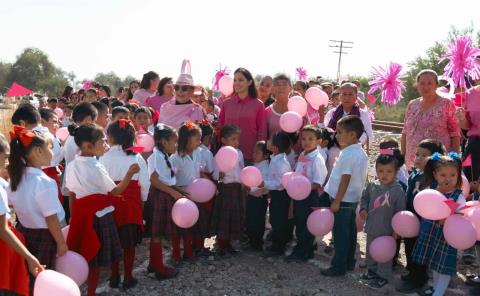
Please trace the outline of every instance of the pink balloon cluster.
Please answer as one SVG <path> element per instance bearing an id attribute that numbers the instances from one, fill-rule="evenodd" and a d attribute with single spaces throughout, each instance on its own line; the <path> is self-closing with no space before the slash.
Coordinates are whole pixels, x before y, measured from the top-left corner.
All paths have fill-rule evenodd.
<path id="1" fill-rule="evenodd" d="M 40 272 L 36 278 L 35 281 L 33 294 L 36 296 L 50 296 L 54 295 L 71 296 L 81 296 L 80 291 L 78 286 L 72 279 L 67 276 L 55 271 L 51 270 L 45 270 Z"/>
<path id="2" fill-rule="evenodd" d="M 239 155 L 236 149 L 230 146 L 225 146 L 219 149 L 219 150 L 215 156 L 215 161 L 218 167 L 220 172 L 228 173 L 229 172 L 233 169 L 234 169 L 238 162 Z"/>
<path id="3" fill-rule="evenodd" d="M 175 203 L 172 208 L 172 218 L 174 222 L 178 227 L 183 228 L 189 228 L 193 226 L 198 221 L 199 215 L 199 211 L 195 203 L 190 200 L 186 198 L 179 198 Z"/>
<path id="4" fill-rule="evenodd" d="M 317 209 L 312 212 L 308 217 L 307 222 L 307 227 L 310 233 L 315 236 L 323 236 L 327 234 L 332 230 L 334 223 L 334 214 L 328 209 Z"/>
<path id="5" fill-rule="evenodd" d="M 245 186 L 252 187 L 256 187 L 260 186 L 263 181 L 262 175 L 260 171 L 257 167 L 253 166 L 248 166 L 241 170 L 240 179 Z"/>
<path id="6" fill-rule="evenodd" d="M 216 192 L 216 187 L 214 183 L 210 180 L 205 178 L 198 178 L 193 181 L 187 186 L 186 191 L 189 195 L 190 199 L 196 202 L 203 203 L 208 201 L 212 199 Z"/>

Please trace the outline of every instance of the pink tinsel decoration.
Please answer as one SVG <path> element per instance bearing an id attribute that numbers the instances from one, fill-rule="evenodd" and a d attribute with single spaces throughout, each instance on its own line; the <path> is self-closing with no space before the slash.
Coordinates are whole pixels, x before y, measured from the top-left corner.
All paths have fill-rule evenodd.
<path id="1" fill-rule="evenodd" d="M 226 67 L 222 69 L 221 64 L 219 70 L 217 70 L 213 79 L 213 84 L 212 89 L 216 91 L 220 90 L 219 89 L 219 82 L 222 77 L 230 74 L 230 70 Z"/>
<path id="2" fill-rule="evenodd" d="M 84 90 L 88 90 L 90 87 L 92 83 L 92 81 L 88 80 L 84 80 L 83 82 L 83 86 L 82 87 Z"/>
<path id="3" fill-rule="evenodd" d="M 297 69 L 296 67 L 296 75 L 298 80 L 308 81 L 306 80 L 308 80 L 307 71 L 307 70 L 302 67 L 298 67 Z"/>
<path id="4" fill-rule="evenodd" d="M 444 75 L 453 79 L 456 87 L 461 86 L 459 87 L 466 88 L 465 74 L 475 80 L 480 79 L 480 48 L 472 47 L 472 39 L 468 36 L 460 36 L 456 39 L 454 44 L 449 44 L 447 51 L 443 56 L 441 61 L 448 59 L 449 63 L 444 68 L 445 72 Z"/>
<path id="5" fill-rule="evenodd" d="M 373 68 L 372 74 L 375 78 L 371 81 L 369 81 L 370 89 L 368 94 L 372 95 L 373 93 L 380 89 L 381 91 L 381 101 L 389 105 L 393 105 L 398 103 L 403 97 L 401 93 L 405 88 L 404 82 L 400 78 L 400 73 L 403 67 L 399 64 L 391 62 L 387 70 L 381 67 L 377 68 Z"/>

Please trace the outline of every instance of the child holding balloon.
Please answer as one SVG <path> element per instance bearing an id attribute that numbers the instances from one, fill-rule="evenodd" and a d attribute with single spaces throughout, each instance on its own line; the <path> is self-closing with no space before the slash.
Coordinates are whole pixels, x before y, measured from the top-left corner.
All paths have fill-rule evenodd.
<path id="1" fill-rule="evenodd" d="M 391 220 L 396 213 L 405 209 L 406 200 L 404 192 L 401 185 L 396 179 L 397 172 L 403 164 L 403 157 L 398 149 L 383 149 L 376 160 L 375 167 L 378 180 L 368 183 L 363 193 L 360 208 L 360 215 L 363 220 L 366 220 L 365 231 L 367 235 L 366 258 L 368 271 L 360 277 L 363 280 L 367 280 L 366 284 L 370 287 L 376 289 L 381 288 L 387 284 L 392 271 L 392 260 L 385 262 L 376 262 L 372 256 L 370 249 L 372 241 L 381 236 L 392 236 L 397 237 L 392 230 Z"/>
<path id="2" fill-rule="evenodd" d="M 422 295 L 429 295 L 440 296 L 444 294 L 449 284 L 451 277 L 456 274 L 457 249 L 449 245 L 444 236 L 443 227 L 445 220 L 435 221 L 425 219 L 421 219 L 420 233 L 412 254 L 413 261 L 418 264 L 425 265 L 433 271 L 433 286 L 422 291 Z M 450 152 L 448 156 L 444 156 L 439 153 L 434 153 L 426 163 L 424 185 L 434 188 L 445 196 L 449 200 L 457 203 L 458 207 L 466 203 L 466 201 L 461 189 L 462 181 L 461 174 L 462 166 L 460 158 L 455 152 Z"/>
<path id="3" fill-rule="evenodd" d="M 141 243 L 142 237 L 143 217 L 142 219 L 143 204 L 147 199 L 150 187 L 150 179 L 146 162 L 141 155 L 135 152 L 134 142 L 135 138 L 135 130 L 133 124 L 129 121 L 124 119 L 120 119 L 108 125 L 107 132 L 107 137 L 110 148 L 99 160 L 106 170 L 111 179 L 117 184 L 121 182 L 132 164 L 137 164 L 140 168 L 139 173 L 132 177 L 121 197 L 112 196 L 111 200 L 115 210 L 113 213 L 117 228 L 121 246 L 123 250 L 124 268 L 124 280 L 122 286 L 124 290 L 134 287 L 138 282 L 132 275 L 136 246 Z M 110 287 L 114 288 L 118 288 L 120 283 L 119 262 L 113 262 L 111 269 Z"/>

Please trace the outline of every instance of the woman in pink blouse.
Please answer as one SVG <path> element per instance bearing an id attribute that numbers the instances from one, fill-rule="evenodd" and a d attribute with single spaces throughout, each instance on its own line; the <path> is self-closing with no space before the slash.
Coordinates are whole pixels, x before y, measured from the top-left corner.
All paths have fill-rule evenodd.
<path id="1" fill-rule="evenodd" d="M 155 111 L 159 111 L 161 106 L 162 105 L 166 102 L 172 99 L 174 95 L 174 88 L 173 79 L 170 77 L 165 77 L 160 80 L 160 81 L 158 86 L 157 95 L 150 97 L 147 98 L 145 103 L 147 107 L 152 107 Z"/>
<path id="2" fill-rule="evenodd" d="M 425 139 L 433 139 L 442 142 L 448 150 L 458 152 L 460 144 L 460 131 L 457 119 L 455 115 L 455 106 L 453 101 L 441 97 L 437 95 L 436 90 L 438 86 L 438 77 L 435 71 L 431 70 L 423 70 L 417 76 L 417 88 L 421 97 L 410 101 L 405 112 L 404 127 L 401 139 L 401 146 L 402 152 L 405 156 L 405 160 L 408 170 L 412 170 L 414 162 L 416 150 L 418 143 Z"/>
<path id="3" fill-rule="evenodd" d="M 252 160 L 253 148 L 256 142 L 260 140 L 266 140 L 266 126 L 264 114 L 264 107 L 263 102 L 257 99 L 257 91 L 252 74 L 247 69 L 239 68 L 234 73 L 234 94 L 228 99 L 224 101 L 219 117 L 219 125 L 220 129 L 227 124 L 231 124 L 239 126 L 241 130 L 239 149 L 242 151 L 246 164 L 252 164 Z"/>
<path id="4" fill-rule="evenodd" d="M 160 80 L 159 76 L 156 72 L 150 71 L 144 74 L 140 85 L 140 89 L 136 90 L 134 94 L 133 95 L 133 100 L 137 101 L 138 102 L 140 106 L 145 106 L 146 100 L 149 97 L 155 96 L 157 91 L 157 90 Z"/>

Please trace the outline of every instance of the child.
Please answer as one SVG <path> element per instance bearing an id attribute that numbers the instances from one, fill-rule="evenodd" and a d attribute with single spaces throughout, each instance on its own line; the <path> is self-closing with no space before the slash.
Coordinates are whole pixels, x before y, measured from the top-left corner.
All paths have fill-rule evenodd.
<path id="1" fill-rule="evenodd" d="M 325 164 L 327 163 L 328 159 L 328 152 L 330 148 L 334 145 L 333 140 L 334 135 L 333 131 L 330 131 L 326 128 L 321 128 L 320 131 L 320 135 L 319 144 L 318 146 L 320 151 L 319 151 L 324 160 Z"/>
<path id="2" fill-rule="evenodd" d="M 97 91 L 95 88 L 91 88 L 86 91 L 84 99 L 85 102 L 92 103 L 98 100 L 98 96 Z"/>
<path id="3" fill-rule="evenodd" d="M 303 175 L 308 178 L 311 184 L 311 192 L 307 198 L 303 200 L 294 200 L 293 205 L 297 242 L 293 252 L 287 258 L 288 261 L 297 261 L 304 262 L 313 257 L 314 245 L 314 236 L 308 231 L 306 223 L 308 217 L 313 210 L 311 208 L 320 206 L 320 201 L 318 191 L 324 183 L 327 175 L 327 171 L 324 160 L 317 146 L 321 144 L 321 130 L 317 126 L 311 125 L 307 125 L 302 128 L 300 138 L 303 151 L 300 155 L 296 167 L 295 172 Z"/>
<path id="4" fill-rule="evenodd" d="M 28 130 L 32 130 L 38 126 L 41 120 L 40 114 L 34 106 L 30 104 L 25 104 L 20 106 L 16 109 L 12 115 L 11 122 L 13 125 L 17 125 L 22 127 Z"/>
<path id="5" fill-rule="evenodd" d="M 246 230 L 249 243 L 248 248 L 252 251 L 263 251 L 263 238 L 265 230 L 265 220 L 268 203 L 268 190 L 259 188 L 251 188 L 251 189 L 246 201 Z M 253 151 L 253 159 L 255 167 L 259 169 L 262 174 L 263 180 L 267 178 L 269 162 L 268 163 L 269 155 L 265 141 L 258 141 L 255 145 Z"/>
<path id="6" fill-rule="evenodd" d="M 4 188 L 0 185 L 0 252 L 2 260 L 2 264 L 0 264 L 0 294 L 5 295 L 29 295 L 29 285 L 28 272 L 25 263 L 26 259 L 28 268 L 34 277 L 44 269 L 37 259 L 30 253 L 24 245 L 25 241 L 22 234 L 15 229 L 11 224 L 7 198 L 7 193 Z M 9 153 L 9 146 L 4 136 L 0 133 L 0 170 L 4 170 Z M 7 182 L 2 178 L 0 178 L 2 183 Z"/>
<path id="7" fill-rule="evenodd" d="M 58 100 L 57 98 L 49 98 L 47 101 L 47 105 L 49 109 L 54 110 L 57 108 Z"/>
<path id="8" fill-rule="evenodd" d="M 128 120 L 130 116 L 130 110 L 125 107 L 121 106 L 117 106 L 119 107 L 114 107 L 112 110 L 112 122 L 118 121 L 119 119 L 123 119 Z"/>
<path id="9" fill-rule="evenodd" d="M 211 178 L 214 168 L 214 160 L 213 155 L 210 149 L 214 135 L 214 131 L 213 128 L 208 121 L 205 120 L 201 122 L 200 121 L 199 125 L 201 129 L 201 144 L 197 149 L 201 157 L 201 171 L 206 177 Z"/>
<path id="10" fill-rule="evenodd" d="M 74 107 L 74 105 L 72 104 L 66 104 L 65 107 L 64 111 L 64 115 L 61 121 L 61 126 L 63 127 L 67 127 L 71 124 L 73 123 L 71 118 Z"/>
<path id="11" fill-rule="evenodd" d="M 274 134 L 267 144 L 267 149 L 272 153 L 267 175 L 263 183 L 260 187 L 264 187 L 270 191 L 270 222 L 272 226 L 272 245 L 266 249 L 265 256 L 281 256 L 283 255 L 293 229 L 289 223 L 289 215 L 290 199 L 285 189 L 282 184 L 281 179 L 284 174 L 292 171 L 290 164 L 287 159 L 286 152 L 291 148 L 291 141 L 288 135 L 282 131 Z"/>
<path id="12" fill-rule="evenodd" d="M 230 146 L 236 149 L 238 153 L 238 161 L 235 167 L 229 173 L 220 172 L 216 164 L 213 175 L 214 179 L 219 181 L 219 193 L 215 201 L 212 217 L 212 234 L 217 235 L 218 254 L 223 257 L 227 252 L 236 253 L 231 244 L 232 241 L 243 239 L 245 213 L 244 208 L 244 191 L 240 179 L 240 173 L 244 166 L 244 160 L 242 152 L 238 149 L 240 134 L 240 128 L 234 125 L 224 125 L 220 131 L 221 143 L 225 146 Z"/>
<path id="13" fill-rule="evenodd" d="M 107 194 L 120 195 L 127 187 L 131 179 L 140 169 L 138 164 L 132 164 L 121 182 L 117 186 L 109 176 L 105 168 L 97 159 L 105 153 L 106 144 L 103 130 L 95 124 L 85 124 L 80 126 L 70 125 L 69 130 L 80 150 L 80 154 L 66 166 L 66 187 L 73 193 L 75 198 L 71 212 L 70 229 L 67 240 L 69 248 L 83 256 L 89 264 L 87 296 L 94 296 L 98 284 L 100 273 L 100 267 L 110 267 L 121 258 L 120 243 L 116 226 L 112 213 L 114 209 Z"/>
<path id="14" fill-rule="evenodd" d="M 95 122 L 97 124 L 105 130 L 107 127 L 109 123 L 109 107 L 105 103 L 99 102 L 93 102 L 92 104 L 97 110 L 97 116 Z"/>
<path id="15" fill-rule="evenodd" d="M 444 295 L 452 276 L 456 275 L 457 250 L 449 245 L 446 241 L 443 234 L 443 225 L 444 221 L 434 221 L 421 219 L 420 233 L 412 254 L 412 258 L 415 263 L 428 266 L 433 272 L 433 286 L 422 291 L 423 295 L 430 295 L 439 296 Z M 462 173 L 462 166 L 460 158 L 457 153 L 451 152 L 447 156 L 443 156 L 439 153 L 434 153 L 429 159 L 425 167 L 425 171 L 424 186 L 434 188 L 440 192 L 449 200 L 456 202 L 461 206 L 466 202 L 461 190 L 462 182 L 461 171 Z"/>
<path id="16" fill-rule="evenodd" d="M 135 247 L 141 243 L 142 235 L 143 217 L 142 219 L 143 204 L 147 199 L 150 186 L 150 181 L 146 162 L 141 156 L 134 151 L 133 147 L 135 136 L 135 131 L 132 122 L 122 119 L 110 124 L 107 131 L 107 135 L 110 148 L 99 160 L 106 170 L 111 179 L 118 184 L 124 177 L 132 164 L 138 164 L 140 168 L 138 176 L 132 178 L 127 187 L 123 193 L 121 198 L 115 197 L 112 198 L 112 203 L 115 208 L 114 217 L 117 226 L 120 241 L 124 254 L 124 280 L 122 286 L 124 290 L 134 287 L 139 282 L 132 275 L 133 265 L 135 257 Z M 114 288 L 118 288 L 120 279 L 118 261 L 112 265 L 112 273 L 110 281 L 110 287 Z"/>
<path id="17" fill-rule="evenodd" d="M 385 263 L 376 263 L 372 258 L 369 251 L 370 244 L 376 238 L 382 236 L 395 236 L 390 222 L 396 213 L 405 209 L 405 193 L 402 187 L 396 179 L 397 172 L 403 164 L 403 157 L 398 149 L 386 149 L 378 157 L 375 165 L 378 181 L 369 182 L 362 196 L 360 208 L 360 216 L 366 221 L 365 230 L 367 237 L 366 255 L 368 271 L 360 278 L 366 280 L 369 287 L 377 289 L 381 288 L 387 284 L 392 271 L 392 261 Z"/>
<path id="18" fill-rule="evenodd" d="M 64 219 L 65 214 L 58 199 L 58 189 L 54 181 L 41 171 L 41 167 L 51 165 L 52 153 L 48 146 L 47 140 L 41 135 L 18 126 L 14 126 L 14 131 L 11 136 L 9 163 L 8 170 L 10 178 L 9 199 L 15 211 L 18 221 L 17 229 L 24 235 L 27 248 L 42 264 L 51 270 L 55 265 L 55 257 L 65 255 L 67 247 L 61 231 L 60 221 Z"/>
<path id="19" fill-rule="evenodd" d="M 136 130 L 142 133 L 147 133 L 153 134 L 154 132 L 154 126 L 152 123 L 152 117 L 150 111 L 147 107 L 141 107 L 137 109 L 136 109 L 133 115 L 133 122 Z"/>
<path id="20" fill-rule="evenodd" d="M 380 153 L 385 150 L 394 149 L 400 149 L 398 141 L 392 138 L 388 138 L 384 140 L 379 144 Z M 408 172 L 405 164 L 403 164 L 398 171 L 396 177 L 399 182 L 402 186 L 404 190 L 406 190 L 408 179 Z"/>
<path id="21" fill-rule="evenodd" d="M 155 146 L 153 154 L 147 160 L 151 184 L 151 189 L 149 199 L 152 199 L 154 207 L 152 226 L 152 238 L 150 244 L 150 262 L 148 268 L 148 272 L 155 272 L 155 277 L 160 280 L 172 278 L 176 276 L 178 272 L 173 268 L 164 266 L 161 240 L 162 238 L 171 239 L 177 232 L 177 226 L 172 222 L 171 213 L 174 202 L 179 199 L 185 197 L 184 193 L 175 187 L 176 181 L 175 173 L 169 160 L 169 155 L 176 153 L 178 136 L 175 130 L 168 125 L 158 124 L 155 128 L 154 136 Z"/>
<path id="22" fill-rule="evenodd" d="M 416 213 L 413 204 L 414 199 L 417 193 L 425 188 L 423 184 L 424 178 L 424 170 L 429 157 L 435 153 L 445 154 L 446 150 L 442 143 L 431 139 L 425 139 L 419 143 L 416 151 L 416 155 L 413 172 L 410 175 L 407 182 L 406 201 L 406 209 L 417 215 L 418 218 L 422 218 Z M 406 293 L 411 293 L 423 287 L 427 283 L 428 279 L 427 269 L 425 265 L 416 264 L 412 259 L 412 253 L 418 238 L 414 238 L 404 238 L 405 251 L 407 262 L 407 266 L 408 274 L 404 275 L 401 277 L 403 281 L 397 289 L 399 292 Z"/>
<path id="23" fill-rule="evenodd" d="M 358 142 L 364 130 L 363 124 L 360 118 L 356 116 L 351 115 L 341 118 L 337 123 L 336 129 L 338 142 L 342 150 L 336 162 L 329 179 L 325 187 L 325 192 L 327 192 L 333 200 L 331 205 L 331 209 L 335 216 L 335 221 L 333 229 L 333 235 L 335 254 L 331 262 L 331 267 L 322 271 L 321 274 L 325 276 L 340 276 L 345 275 L 346 271 L 354 270 L 355 266 L 355 254 L 357 235 L 355 220 L 356 215 L 355 212 L 363 190 L 367 175 L 368 161 L 368 157 Z"/>

